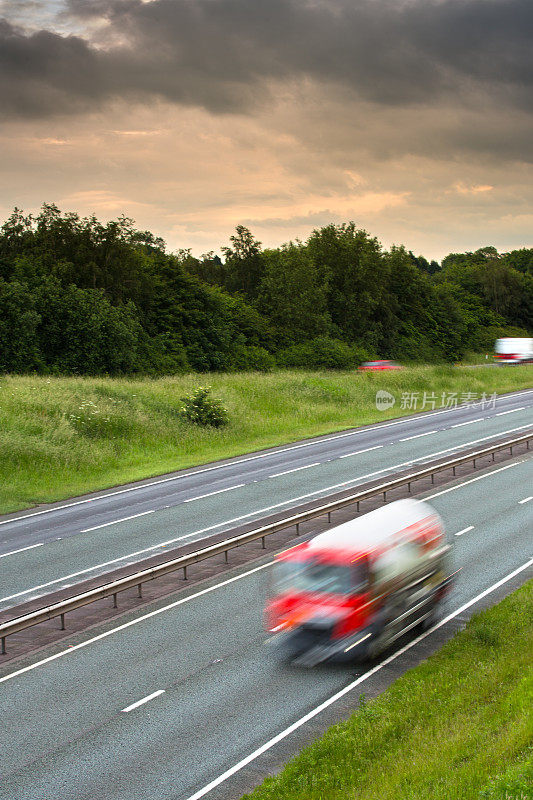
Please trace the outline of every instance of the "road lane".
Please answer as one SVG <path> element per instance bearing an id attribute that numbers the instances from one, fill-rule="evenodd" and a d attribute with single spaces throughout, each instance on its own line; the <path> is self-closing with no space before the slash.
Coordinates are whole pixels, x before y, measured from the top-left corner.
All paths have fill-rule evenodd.
<path id="1" fill-rule="evenodd" d="M 353 452 L 353 440 L 349 438 L 335 439 L 335 444 L 320 442 L 324 460 L 273 472 L 270 461 L 250 462 L 254 467 L 246 483 L 222 485 L 228 478 L 211 479 L 211 492 L 199 494 L 184 484 L 173 487 L 173 503 L 156 509 L 144 508 L 144 502 L 131 507 L 127 516 L 106 521 L 94 514 L 92 524 L 75 535 L 59 521 L 54 540 L 44 542 L 45 546 L 29 549 L 23 543 L 19 551 L 0 561 L 0 610 L 90 577 L 96 576 L 161 552 L 168 546 L 199 540 L 212 533 L 229 529 L 238 521 L 248 521 L 307 499 L 318 498 L 333 491 L 356 486 L 364 481 L 471 446 L 481 446 L 495 437 L 523 431 L 533 425 L 533 391 L 529 407 L 517 410 L 510 425 L 508 416 L 498 417 L 492 408 L 492 415 L 479 421 L 475 427 L 451 427 L 453 416 L 441 419 L 442 430 L 404 440 L 402 427 L 376 428 L 371 435 L 383 438 L 384 443 Z M 42 524 L 43 516 L 11 523 L 18 526 Z M 304 457 L 298 449 L 298 457 L 291 452 L 291 459 Z M 56 518 L 45 517 L 47 526 Z M 317 453 L 306 451 L 305 459 Z M 524 396 L 514 400 L 525 404 Z"/>
<path id="2" fill-rule="evenodd" d="M 161 601 L 153 607 L 161 612 L 149 618 L 139 612 L 124 616 L 127 626 L 74 651 L 60 645 L 63 656 L 0 683 L 0 707 L 5 733 L 0 759 L 3 778 L 0 784 L 0 800 L 33 800 L 37 797 L 56 797 L 65 800 L 104 796 L 109 800 L 154 800 L 183 800 L 352 681 L 355 669 L 327 667 L 305 672 L 280 663 L 264 645 L 261 614 L 269 568 L 238 572 L 219 586 L 213 580 L 201 594 L 196 590 L 169 609 Z M 497 469 L 433 494 L 431 502 L 444 518 L 450 538 L 455 538 L 455 561 L 462 569 L 447 608 L 455 609 L 528 560 L 533 553 L 531 504 L 520 504 L 533 480 L 533 460 L 519 460 L 515 465 Z M 164 694 L 124 715 L 124 709 L 162 689 Z M 71 638 L 72 644 L 86 642 L 95 636 L 95 631 Z M 473 524 L 470 534 L 456 538 L 453 534 Z M 106 632 L 113 630 L 117 622 L 101 627 Z M 31 667 L 38 657 L 24 661 Z"/>
<path id="3" fill-rule="evenodd" d="M 448 427 L 457 423 L 480 420 L 496 416 L 502 409 L 514 413 L 526 409 L 533 410 L 533 389 L 498 396 L 495 406 L 488 404 L 481 410 L 479 405 L 466 405 L 455 408 L 425 412 L 420 414 L 299 442 L 207 465 L 178 472 L 173 475 L 157 478 L 52 505 L 46 508 L 9 515 L 0 520 L 0 548 L 10 537 L 21 537 L 42 532 L 45 540 L 54 538 L 53 532 L 65 525 L 66 532 L 79 530 L 97 515 L 117 519 L 126 515 L 123 510 L 139 503 L 151 503 L 156 505 L 174 498 L 176 491 L 195 491 L 202 487 L 204 492 L 213 489 L 212 484 L 223 482 L 239 483 L 243 476 L 257 477 L 269 472 L 322 460 L 356 449 L 397 440 L 404 436 L 424 432 L 436 427 L 437 420 L 440 427 Z"/>

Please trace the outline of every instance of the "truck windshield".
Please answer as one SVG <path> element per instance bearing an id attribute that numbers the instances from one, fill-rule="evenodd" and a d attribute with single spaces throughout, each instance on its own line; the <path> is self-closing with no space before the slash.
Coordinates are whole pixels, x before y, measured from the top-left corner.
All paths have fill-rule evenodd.
<path id="1" fill-rule="evenodd" d="M 292 592 L 348 594 L 362 590 L 365 583 L 365 578 L 363 566 L 353 565 L 348 566 L 329 564 L 313 561 L 279 561 L 274 564 L 273 571 L 273 582 L 275 593 Z"/>

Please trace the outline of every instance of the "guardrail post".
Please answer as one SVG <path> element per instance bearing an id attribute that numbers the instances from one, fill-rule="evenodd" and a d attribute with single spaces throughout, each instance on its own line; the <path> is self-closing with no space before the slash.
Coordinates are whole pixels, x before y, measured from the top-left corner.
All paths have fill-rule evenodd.
<path id="1" fill-rule="evenodd" d="M 475 469 L 476 467 L 476 459 L 474 458 L 473 461 L 473 465 Z"/>
<path id="2" fill-rule="evenodd" d="M 434 473 L 432 473 L 431 476 L 431 483 L 434 484 Z"/>
<path id="3" fill-rule="evenodd" d="M 496 461 L 495 460 L 495 453 L 493 450 L 492 457 L 492 462 Z"/>
<path id="4" fill-rule="evenodd" d="M 408 492 L 411 493 L 411 482 L 408 482 Z"/>
<path id="5" fill-rule="evenodd" d="M 299 523 L 296 523 L 296 535 L 299 535 Z"/>
<path id="6" fill-rule="evenodd" d="M 115 592 L 114 594 L 113 592 L 113 607 L 116 608 L 118 607 L 117 600 L 117 594 L 119 594 Z"/>
<path id="7" fill-rule="evenodd" d="M 262 542 L 262 549 L 266 549 L 265 539 L 264 535 L 262 538 L 261 536 Z"/>
<path id="8" fill-rule="evenodd" d="M 383 494 L 383 502 L 386 502 L 386 491 L 384 491 Z"/>
<path id="9" fill-rule="evenodd" d="M 138 584 L 138 597 L 141 598 L 142 598 L 142 584 Z"/>
<path id="10" fill-rule="evenodd" d="M 6 642 L 6 637 L 2 637 L 1 640 L 1 654 L 4 655 L 6 654 L 6 647 L 5 640 Z"/>
<path id="11" fill-rule="evenodd" d="M 331 523 L 331 512 L 328 512 L 328 524 Z"/>
<path id="12" fill-rule="evenodd" d="M 457 467 L 453 466 L 453 476 L 457 475 L 456 474 L 456 468 Z"/>
<path id="13" fill-rule="evenodd" d="M 228 563 L 228 552 L 227 548 L 224 552 L 225 562 L 226 563 Z"/>
<path id="14" fill-rule="evenodd" d="M 62 613 L 60 615 L 60 628 L 61 630 L 65 630 L 65 615 L 66 614 Z"/>
<path id="15" fill-rule="evenodd" d="M 356 506 L 356 511 L 359 512 L 360 503 L 361 502 L 357 501 Z"/>
<path id="16" fill-rule="evenodd" d="M 513 452 L 513 447 L 511 444 L 510 449 L 510 453 L 512 456 Z"/>
<path id="17" fill-rule="evenodd" d="M 187 566 L 184 566 L 183 569 L 183 578 L 184 580 L 188 580 L 187 575 Z"/>

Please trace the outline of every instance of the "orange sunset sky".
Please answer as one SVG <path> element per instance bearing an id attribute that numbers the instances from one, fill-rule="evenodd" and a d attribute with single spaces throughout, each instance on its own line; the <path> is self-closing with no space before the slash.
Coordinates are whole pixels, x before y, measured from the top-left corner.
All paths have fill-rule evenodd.
<path id="1" fill-rule="evenodd" d="M 317 226 L 352 219 L 388 246 L 394 242 L 431 258 L 492 244 L 502 251 L 533 244 L 533 203 L 532 56 L 533 2 L 525 0 L 136 0 L 0 0 L 1 219 L 15 206 L 35 212 L 43 201 L 106 220 L 124 213 L 166 240 L 170 250 L 189 246 L 196 255 L 225 245 L 236 224 L 246 224 L 266 247 L 307 235 Z"/>

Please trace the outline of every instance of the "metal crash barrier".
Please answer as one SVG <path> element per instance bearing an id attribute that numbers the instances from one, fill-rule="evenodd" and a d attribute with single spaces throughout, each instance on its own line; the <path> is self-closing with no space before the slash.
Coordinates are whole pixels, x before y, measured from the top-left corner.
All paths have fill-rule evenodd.
<path id="1" fill-rule="evenodd" d="M 409 493 L 413 482 L 428 477 L 433 480 L 435 474 L 452 469 L 454 476 L 457 467 L 470 462 L 476 467 L 476 462 L 483 457 L 492 456 L 493 462 L 495 453 L 509 449 L 512 456 L 513 448 L 525 444 L 528 450 L 533 437 L 533 430 L 528 433 L 442 462 L 435 462 L 425 468 L 336 500 L 258 528 L 156 566 L 152 567 L 19 617 L 0 625 L 0 654 L 6 654 L 6 637 L 43 622 L 59 617 L 61 622 L 61 630 L 65 629 L 65 614 L 86 605 L 108 597 L 113 597 L 113 606 L 117 607 L 118 592 L 137 587 L 139 597 L 142 597 L 142 584 L 181 569 L 187 580 L 187 568 L 199 562 L 223 553 L 227 563 L 229 550 L 260 539 L 264 549 L 266 537 L 294 525 L 298 534 L 301 523 L 327 514 L 330 523 L 332 513 L 354 504 L 359 512 L 359 502 L 382 494 L 385 503 L 388 491 L 407 485 Z"/>

